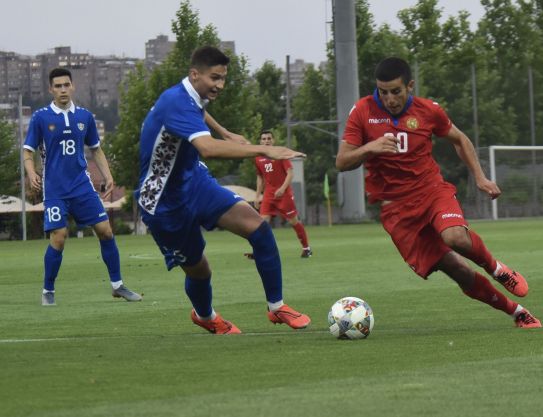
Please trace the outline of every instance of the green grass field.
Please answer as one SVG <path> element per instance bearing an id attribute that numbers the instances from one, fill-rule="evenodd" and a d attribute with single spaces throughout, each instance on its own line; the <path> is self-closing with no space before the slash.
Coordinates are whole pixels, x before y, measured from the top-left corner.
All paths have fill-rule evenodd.
<path id="1" fill-rule="evenodd" d="M 141 304 L 113 299 L 96 238 L 70 239 L 65 248 L 63 265 L 57 283 L 57 307 L 41 308 L 42 262 L 47 241 L 0 242 L 0 416 L 68 417 L 105 416 L 203 416 L 267 417 L 356 415 L 361 416 L 540 416 L 543 404 L 543 331 L 514 328 L 511 317 L 464 296 L 453 282 L 438 272 L 425 281 L 417 277 L 403 262 L 380 225 L 362 225 L 307 228 L 315 255 L 310 259 L 299 259 L 300 247 L 291 229 L 275 229 L 283 260 L 285 301 L 313 317 L 310 328 L 298 332 L 268 322 L 263 291 L 253 263 L 241 255 L 249 248 L 244 240 L 225 232 L 207 233 L 207 255 L 214 270 L 214 307 L 245 333 L 238 336 L 212 336 L 190 322 L 190 305 L 184 293 L 181 269 L 167 272 L 151 237 L 118 237 L 125 284 L 145 294 Z M 494 254 L 527 276 L 532 290 L 522 304 L 542 319 L 543 277 L 540 270 L 543 257 L 543 220 L 507 222 L 482 222 L 472 224 Z M 335 300 L 348 295 L 365 298 L 374 309 L 376 324 L 370 338 L 359 341 L 335 340 L 327 331 L 327 311 Z"/>

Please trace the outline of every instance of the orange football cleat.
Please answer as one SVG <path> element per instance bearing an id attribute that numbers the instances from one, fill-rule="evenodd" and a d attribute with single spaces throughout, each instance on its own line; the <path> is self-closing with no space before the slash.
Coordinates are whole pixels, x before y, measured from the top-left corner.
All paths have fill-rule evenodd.
<path id="1" fill-rule="evenodd" d="M 224 319 L 218 314 L 216 316 L 213 320 L 201 320 L 197 315 L 194 309 L 191 312 L 191 318 L 193 323 L 205 329 L 211 333 L 216 334 L 240 334 L 241 332 L 239 328 L 232 323 Z"/>
<path id="2" fill-rule="evenodd" d="M 500 262 L 498 263 L 502 266 L 500 270 L 496 276 L 494 276 L 494 279 L 504 286 L 509 292 L 519 297 L 523 297 L 527 295 L 528 291 L 528 286 L 527 282 L 523 276 L 519 273 L 510 269 L 511 268 Z"/>
<path id="3" fill-rule="evenodd" d="M 536 318 L 526 309 L 522 309 L 522 310 L 515 318 L 515 325 L 520 328 L 541 328 L 542 326 L 540 321 Z"/>
<path id="4" fill-rule="evenodd" d="M 307 327 L 311 322 L 310 318 L 306 315 L 298 312 L 288 306 L 289 305 L 284 304 L 278 309 L 273 311 L 270 311 L 267 313 L 269 320 L 275 324 L 280 324 L 284 323 L 294 329 L 301 329 Z"/>

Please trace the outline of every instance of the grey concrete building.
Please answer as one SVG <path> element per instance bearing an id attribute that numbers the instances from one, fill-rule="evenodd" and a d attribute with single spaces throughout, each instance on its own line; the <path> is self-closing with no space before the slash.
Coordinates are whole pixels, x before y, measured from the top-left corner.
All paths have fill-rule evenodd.
<path id="1" fill-rule="evenodd" d="M 174 41 L 169 41 L 168 35 L 158 35 L 156 38 L 148 40 L 145 44 L 145 62 L 148 67 L 152 67 L 158 65 L 164 61 L 164 60 L 174 47 L 175 43 Z"/>
<path id="2" fill-rule="evenodd" d="M 48 91 L 49 87 L 48 74 L 50 70 L 56 67 L 65 67 L 71 71 L 76 90 L 74 101 L 79 105 L 91 108 L 98 106 L 107 107 L 119 101 L 119 87 L 123 79 L 133 70 L 137 60 L 132 58 L 121 58 L 113 56 L 101 57 L 95 57 L 85 53 L 73 53 L 68 45 L 54 48 L 51 52 L 40 54 L 35 57 L 20 55 L 13 52 L 0 52 L 0 103 L 17 103 L 19 93 L 23 95 L 24 101 L 32 103 L 34 106 L 46 104 L 50 98 Z"/>

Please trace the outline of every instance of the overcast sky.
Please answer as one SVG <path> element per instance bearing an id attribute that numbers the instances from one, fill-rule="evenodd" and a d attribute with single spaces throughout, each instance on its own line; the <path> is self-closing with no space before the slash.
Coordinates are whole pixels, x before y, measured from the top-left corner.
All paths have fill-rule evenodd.
<path id="1" fill-rule="evenodd" d="M 144 58 L 146 41 L 160 34 L 168 35 L 172 40 L 171 23 L 180 4 L 180 0 L 137 1 L 131 0 L 94 0 L 90 1 L 72 0 L 0 0 L 0 51 L 11 51 L 22 54 L 34 55 L 45 52 L 57 46 L 72 46 L 72 52 L 88 53 L 92 55 L 112 55 Z M 236 44 L 236 52 L 247 56 L 252 70 L 259 68 L 265 60 L 271 60 L 280 66 L 284 66 L 286 55 L 290 55 L 291 60 L 302 59 L 308 62 L 318 63 L 326 59 L 325 45 L 330 36 L 331 0 L 190 0 L 193 7 L 198 10 L 201 24 L 214 24 L 221 40 L 233 40 Z M 401 28 L 396 17 L 398 10 L 416 5 L 417 0 L 370 0 L 370 10 L 377 24 L 389 23 L 395 31 Z M 477 22 L 483 15 L 483 9 L 478 0 L 438 0 L 444 16 L 456 15 L 459 10 L 466 10 L 472 15 L 472 23 Z"/>

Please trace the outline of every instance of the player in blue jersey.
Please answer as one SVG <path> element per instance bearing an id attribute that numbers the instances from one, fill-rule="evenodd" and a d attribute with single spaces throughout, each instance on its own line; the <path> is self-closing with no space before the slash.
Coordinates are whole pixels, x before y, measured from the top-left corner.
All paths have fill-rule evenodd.
<path id="1" fill-rule="evenodd" d="M 48 106 L 36 111 L 32 117 L 24 146 L 24 164 L 31 187 L 35 191 L 43 190 L 44 210 L 44 230 L 50 233 L 50 243 L 44 255 L 44 287 L 42 293 L 42 305 L 47 306 L 55 305 L 55 281 L 62 262 L 62 254 L 67 236 L 67 216 L 71 215 L 79 226 L 92 226 L 100 242 L 102 257 L 107 267 L 112 287 L 112 296 L 130 301 L 140 301 L 143 297 L 124 286 L 121 278 L 119 253 L 106 212 L 101 201 L 90 180 L 84 152 L 84 144 L 92 150 L 95 162 L 106 182 L 105 199 L 112 191 L 114 184 L 106 158 L 101 148 L 94 117 L 88 110 L 74 105 L 72 99 L 74 88 L 70 71 L 63 68 L 55 68 L 49 74 L 49 90 L 53 97 L 53 102 Z M 34 161 L 34 152 L 39 149 L 41 154 L 43 171 L 41 177 L 36 171 Z"/>
<path id="2" fill-rule="evenodd" d="M 274 159 L 288 159 L 305 155 L 287 148 L 245 144 L 245 140 L 214 140 L 205 122 L 209 117 L 204 110 L 207 102 L 216 98 L 224 86 L 229 58 L 216 48 L 207 46 L 198 49 L 193 53 L 188 76 L 180 83 L 164 91 L 147 115 L 142 126 L 140 149 L 140 179 L 136 197 L 142 210 L 142 218 L 163 254 L 168 270 L 180 265 L 185 273 L 185 291 L 193 306 L 191 318 L 194 323 L 215 334 L 241 333 L 238 328 L 215 312 L 212 306 L 211 269 L 204 254 L 205 243 L 200 227 L 210 230 L 217 226 L 247 239 L 252 246 L 257 269 L 261 277 L 268 305 L 268 319 L 274 323 L 284 323 L 295 329 L 307 327 L 311 321 L 308 316 L 300 313 L 283 303 L 281 264 L 277 246 L 270 227 L 251 206 L 237 195 L 220 186 L 200 160 L 200 155 L 205 158 L 252 158 L 261 155 Z"/>

